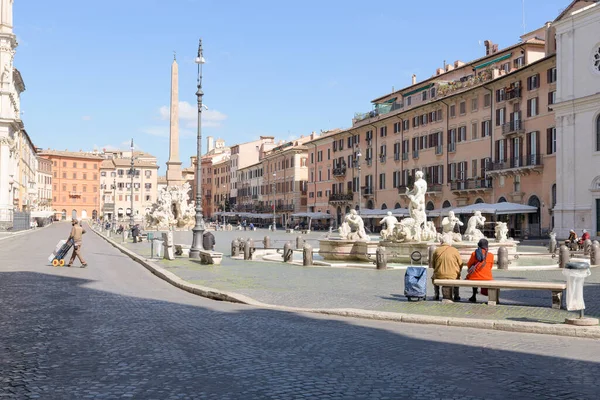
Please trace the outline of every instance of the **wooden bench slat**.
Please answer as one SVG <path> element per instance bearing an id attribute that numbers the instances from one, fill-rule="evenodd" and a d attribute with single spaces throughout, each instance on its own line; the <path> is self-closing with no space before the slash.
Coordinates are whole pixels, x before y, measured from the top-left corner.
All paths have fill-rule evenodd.
<path id="1" fill-rule="evenodd" d="M 566 283 L 548 282 L 517 281 L 501 280 L 482 281 L 468 280 L 458 280 L 436 279 L 433 283 L 438 286 L 478 287 L 491 288 L 519 289 L 540 290 L 562 290 L 566 289 Z"/>

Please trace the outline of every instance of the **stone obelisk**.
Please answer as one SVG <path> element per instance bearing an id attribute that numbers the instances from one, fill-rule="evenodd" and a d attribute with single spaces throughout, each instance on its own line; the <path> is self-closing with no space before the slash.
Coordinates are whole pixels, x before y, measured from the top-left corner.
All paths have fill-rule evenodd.
<path id="1" fill-rule="evenodd" d="M 171 68 L 171 89 L 170 112 L 170 133 L 169 156 L 167 163 L 167 170 L 166 174 L 167 186 L 181 186 L 184 182 L 182 176 L 181 166 L 182 164 L 179 157 L 179 118 L 178 95 L 178 65 L 174 56 L 174 59 Z"/>

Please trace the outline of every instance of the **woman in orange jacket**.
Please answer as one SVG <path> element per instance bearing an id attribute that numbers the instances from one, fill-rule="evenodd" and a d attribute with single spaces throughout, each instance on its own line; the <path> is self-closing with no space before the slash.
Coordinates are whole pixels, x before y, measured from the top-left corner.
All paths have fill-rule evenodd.
<path id="1" fill-rule="evenodd" d="M 494 255 L 488 251 L 488 240 L 484 238 L 478 242 L 478 247 L 475 252 L 473 252 L 467 264 L 468 268 L 467 280 L 493 280 L 492 272 L 492 268 L 494 264 Z M 468 300 L 471 302 L 476 302 L 477 288 L 473 287 L 473 296 Z"/>

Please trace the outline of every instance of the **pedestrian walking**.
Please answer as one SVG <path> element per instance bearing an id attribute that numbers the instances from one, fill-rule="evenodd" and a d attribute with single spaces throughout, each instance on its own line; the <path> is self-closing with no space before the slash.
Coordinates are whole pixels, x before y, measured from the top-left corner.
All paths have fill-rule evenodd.
<path id="1" fill-rule="evenodd" d="M 140 233 L 139 229 L 139 225 L 137 224 L 131 228 L 131 230 L 133 239 L 133 243 L 137 243 L 138 241 L 138 237 Z"/>
<path id="2" fill-rule="evenodd" d="M 452 241 L 451 235 L 447 234 L 441 235 L 440 244 L 442 245 L 433 252 L 431 265 L 434 270 L 432 280 L 439 279 L 450 279 L 455 280 L 460 278 L 463 261 L 457 249 L 451 245 Z M 453 301 L 460 301 L 459 291 L 459 287 L 453 287 Z M 434 285 L 435 295 L 434 300 L 439 300 L 439 286 Z M 442 293 L 443 298 L 447 297 Z"/>
<path id="3" fill-rule="evenodd" d="M 69 236 L 67 240 L 73 240 L 73 250 L 71 258 L 67 266 L 70 267 L 72 266 L 77 256 L 83 267 L 87 267 L 87 264 L 81 255 L 82 237 L 86 232 L 78 223 L 78 219 L 72 219 L 72 228 Z"/>
<path id="4" fill-rule="evenodd" d="M 494 255 L 488 251 L 488 239 L 481 239 L 478 243 L 478 247 L 475 252 L 473 252 L 467 265 L 469 269 L 466 279 L 469 280 L 493 280 L 492 272 L 492 268 L 494 264 Z M 476 302 L 477 288 L 473 287 L 473 296 L 468 300 L 471 302 Z M 487 296 L 487 289 L 482 289 L 481 294 Z"/>

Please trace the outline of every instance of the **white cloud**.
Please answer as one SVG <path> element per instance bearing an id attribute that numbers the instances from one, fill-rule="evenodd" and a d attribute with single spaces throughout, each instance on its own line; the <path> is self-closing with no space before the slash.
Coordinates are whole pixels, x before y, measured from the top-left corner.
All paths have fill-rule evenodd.
<path id="1" fill-rule="evenodd" d="M 92 120 L 92 117 L 88 115 L 84 115 L 86 116 L 82 116 L 81 119 L 84 121 L 88 121 Z"/>
<path id="2" fill-rule="evenodd" d="M 181 126 L 185 128 L 196 128 L 197 124 L 197 106 L 185 101 L 179 101 L 179 117 Z M 223 122 L 227 119 L 227 115 L 216 110 L 204 109 L 202 113 L 202 127 L 210 127 L 217 128 L 221 127 Z M 170 119 L 170 106 L 162 106 L 159 110 L 160 119 L 167 121 Z"/>
<path id="3" fill-rule="evenodd" d="M 141 128 L 140 130 L 141 132 L 152 136 L 163 137 L 169 137 L 169 127 L 167 126 L 151 126 L 153 127 L 149 127 Z"/>

